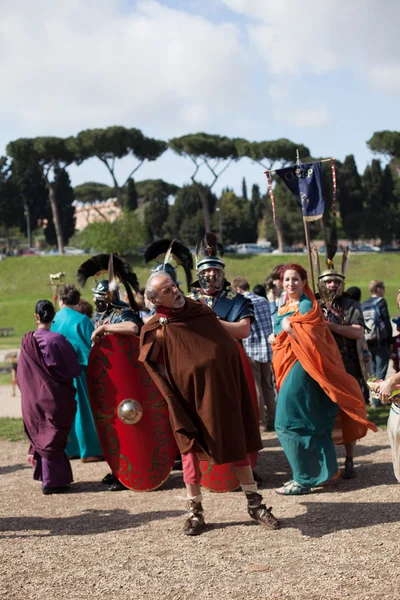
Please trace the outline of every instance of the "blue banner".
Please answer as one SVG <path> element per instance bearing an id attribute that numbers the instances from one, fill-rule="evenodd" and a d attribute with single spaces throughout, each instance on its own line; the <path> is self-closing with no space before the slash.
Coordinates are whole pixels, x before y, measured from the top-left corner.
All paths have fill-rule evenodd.
<path id="1" fill-rule="evenodd" d="M 296 197 L 302 208 L 303 219 L 311 221 L 322 218 L 324 211 L 323 178 L 322 166 L 320 162 L 315 162 L 306 164 L 294 165 L 290 167 L 281 169 L 275 171 L 276 173 Z"/>

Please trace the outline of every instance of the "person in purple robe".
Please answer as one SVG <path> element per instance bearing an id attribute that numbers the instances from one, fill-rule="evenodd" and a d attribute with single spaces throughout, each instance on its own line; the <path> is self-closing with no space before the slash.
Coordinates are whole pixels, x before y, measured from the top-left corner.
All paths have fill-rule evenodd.
<path id="1" fill-rule="evenodd" d="M 63 335 L 49 331 L 56 312 L 53 305 L 49 300 L 41 300 L 36 303 L 35 314 L 37 330 L 26 333 L 23 337 L 17 373 L 17 382 L 21 392 L 22 414 L 25 432 L 30 442 L 30 448 L 28 452 L 28 460 L 34 468 L 33 478 L 42 482 L 42 494 L 60 493 L 67 490 L 68 486 L 73 480 L 71 466 L 65 451 L 71 426 L 76 412 L 75 390 L 72 379 L 80 375 L 81 369 L 77 356 L 72 346 Z"/>

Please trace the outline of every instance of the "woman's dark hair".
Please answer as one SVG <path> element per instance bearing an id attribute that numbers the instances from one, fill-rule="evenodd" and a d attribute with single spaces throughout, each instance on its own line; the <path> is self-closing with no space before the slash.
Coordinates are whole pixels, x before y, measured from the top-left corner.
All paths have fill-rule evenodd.
<path id="1" fill-rule="evenodd" d="M 40 323 L 48 323 L 53 321 L 55 314 L 55 310 L 53 305 L 50 301 L 46 300 L 39 300 L 36 304 L 35 313 L 39 318 Z"/>
<path id="2" fill-rule="evenodd" d="M 282 264 L 279 264 L 275 266 L 267 277 L 265 281 L 265 286 L 267 290 L 271 290 L 274 289 L 274 281 L 281 279 L 281 269 L 286 265 Z"/>
<path id="3" fill-rule="evenodd" d="M 254 293 L 259 296 L 266 298 L 266 291 L 265 286 L 261 284 L 258 284 L 253 287 L 253 293 Z"/>
<path id="4" fill-rule="evenodd" d="M 78 312 L 87 316 L 91 319 L 92 319 L 93 315 L 93 306 L 87 301 L 81 298 L 78 303 L 74 306 L 74 309 Z"/>
<path id="5" fill-rule="evenodd" d="M 265 288 L 268 290 L 272 290 L 274 287 L 274 280 L 271 275 L 268 275 L 265 281 Z"/>
<path id="6" fill-rule="evenodd" d="M 80 300 L 81 294 L 79 290 L 72 284 L 66 284 L 61 287 L 59 293 L 59 297 L 65 305 L 70 306 L 76 306 Z"/>
<path id="7" fill-rule="evenodd" d="M 346 290 L 346 294 L 352 299 L 358 302 L 359 303 L 361 299 L 361 290 L 359 287 L 355 286 L 354 286 L 352 287 L 351 287 Z"/>
<path id="8" fill-rule="evenodd" d="M 292 263 L 294 264 L 288 264 L 283 266 L 280 271 L 280 279 L 283 281 L 285 271 L 292 270 L 296 271 L 302 280 L 303 281 L 307 281 L 307 272 L 301 265 Z"/>
<path id="9" fill-rule="evenodd" d="M 278 275 L 278 277 L 279 277 L 282 267 L 286 266 L 283 264 L 278 264 L 274 266 L 270 274 L 270 275 L 274 276 Z M 276 277 L 272 277 L 275 278 L 276 280 Z"/>

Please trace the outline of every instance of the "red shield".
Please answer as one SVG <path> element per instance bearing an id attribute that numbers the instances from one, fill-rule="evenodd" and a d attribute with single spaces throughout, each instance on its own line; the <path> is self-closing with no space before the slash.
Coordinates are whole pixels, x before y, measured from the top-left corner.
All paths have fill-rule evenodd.
<path id="1" fill-rule="evenodd" d="M 169 476 L 178 450 L 170 425 L 167 405 L 143 365 L 138 362 L 139 340 L 136 336 L 106 335 L 92 348 L 89 358 L 87 377 L 90 402 L 100 442 L 106 459 L 112 471 L 125 486 L 136 491 L 148 491 L 158 488 Z"/>
<path id="2" fill-rule="evenodd" d="M 214 492 L 230 492 L 240 488 L 240 483 L 237 477 L 232 463 L 220 465 L 212 465 L 207 461 L 200 461 L 200 469 L 202 474 L 201 481 L 202 486 Z M 250 390 L 254 408 L 258 421 L 259 415 L 258 402 L 256 388 L 250 362 L 242 345 L 238 342 L 240 352 L 247 380 Z M 257 461 L 258 452 L 249 456 L 253 469 Z"/>

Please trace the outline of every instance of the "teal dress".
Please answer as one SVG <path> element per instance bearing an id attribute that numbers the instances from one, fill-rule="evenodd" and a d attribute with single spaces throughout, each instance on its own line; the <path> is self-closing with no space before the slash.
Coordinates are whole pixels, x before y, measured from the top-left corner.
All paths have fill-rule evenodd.
<path id="1" fill-rule="evenodd" d="M 293 472 L 293 480 L 305 487 L 316 487 L 335 476 L 338 470 L 338 466 L 335 449 L 332 439 L 334 424 L 338 409 L 337 405 L 329 398 L 316 381 L 306 371 L 297 360 L 285 378 L 278 395 L 275 422 L 275 428 L 276 432 Z M 299 302 L 299 314 L 306 314 L 312 307 L 312 303 L 303 293 Z M 274 330 L 276 335 L 281 334 L 283 318 L 294 315 L 294 311 L 281 315 L 276 314 Z"/>
<path id="2" fill-rule="evenodd" d="M 64 306 L 55 316 L 51 330 L 63 334 L 72 345 L 77 355 L 82 370 L 80 376 L 73 381 L 76 389 L 77 412 L 70 433 L 66 451 L 67 456 L 78 456 L 83 459 L 92 456 L 99 456 L 103 454 L 98 438 L 89 400 L 86 377 L 89 354 L 91 349 L 91 335 L 94 330 L 94 326 L 92 322 L 87 316 Z"/>

